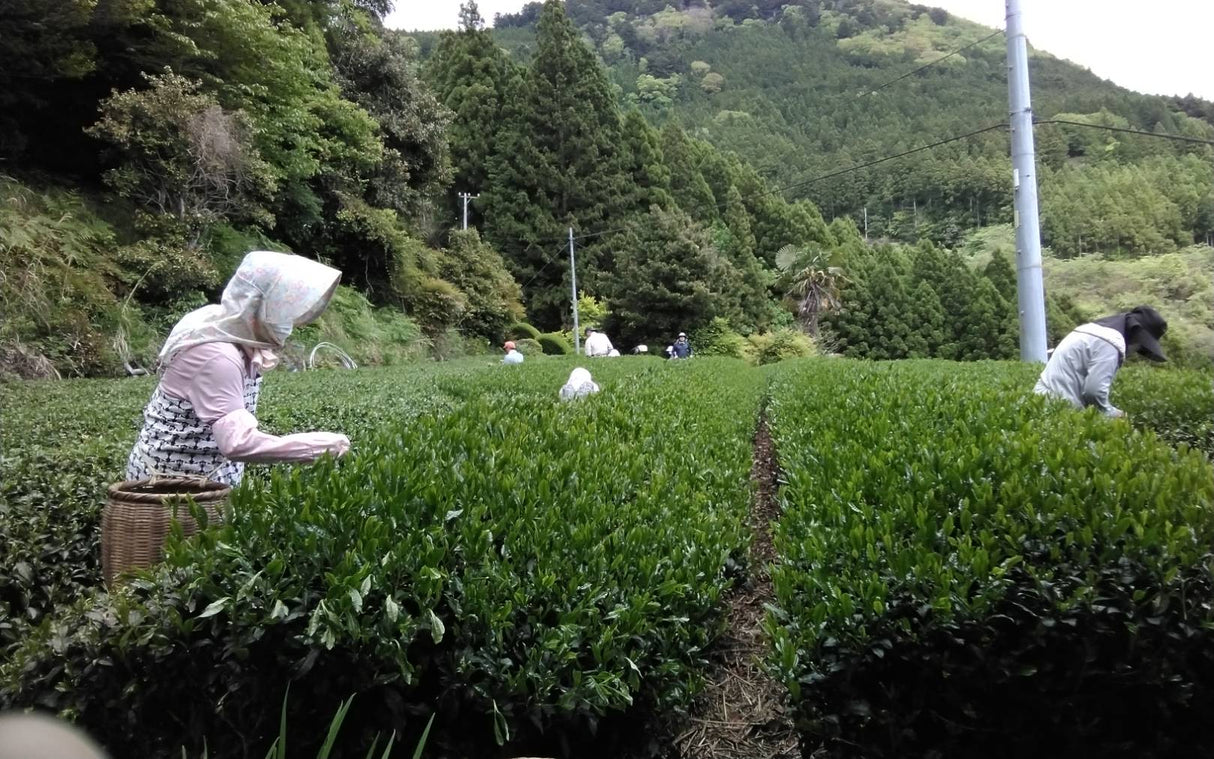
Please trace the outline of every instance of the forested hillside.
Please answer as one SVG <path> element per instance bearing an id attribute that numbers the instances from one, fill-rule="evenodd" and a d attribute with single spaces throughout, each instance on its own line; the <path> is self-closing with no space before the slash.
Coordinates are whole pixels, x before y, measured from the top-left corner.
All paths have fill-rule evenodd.
<path id="1" fill-rule="evenodd" d="M 609 69 L 612 82 L 654 122 L 679 121 L 693 136 L 740 155 L 776 186 L 790 188 L 786 197 L 812 199 L 827 218 L 848 214 L 861 224 L 867 207 L 870 235 L 913 242 L 924 236 L 954 246 L 972 227 L 1011 221 L 1009 167 L 1006 135 L 997 130 L 827 181 L 807 181 L 845 168 L 1004 122 L 1008 111 L 1004 36 L 941 11 L 896 0 L 722 0 L 718 2 L 650 0 L 570 0 L 567 8 Z M 1056 255 L 1068 257 L 1097 251 L 1126 257 L 1163 252 L 1214 237 L 1214 152 L 1210 147 L 1070 125 L 1042 125 L 1037 131 L 1045 242 Z M 1039 50 L 1033 52 L 1031 67 L 1035 115 L 1041 120 L 1062 120 L 1214 140 L 1214 105 L 1195 99 L 1176 100 L 1130 92 Z M 528 31 L 539 6 L 532 3 L 519 14 L 498 18 L 498 39 L 523 56 L 532 48 Z M 918 72 L 904 76 L 962 47 L 966 49 Z"/>
<path id="2" fill-rule="evenodd" d="M 891 0 L 666 2 L 642 0 L 548 0 L 486 25 L 473 1 L 463 3 L 459 31 L 415 34 L 383 28 L 389 0 L 115 0 L 17 0 L 0 15 L 0 219 L 0 375 L 114 374 L 150 368 L 167 328 L 186 311 L 215 297 L 242 254 L 253 248 L 290 250 L 340 266 L 346 287 L 319 325 L 300 334 L 294 352 L 329 339 L 366 364 L 459 354 L 514 335 L 541 335 L 545 351 L 567 352 L 571 336 L 569 237 L 572 228 L 585 321 L 608 329 L 622 349 L 692 331 L 706 351 L 766 357 L 823 350 L 872 357 L 1010 358 L 1016 353 L 1009 247 L 984 244 L 1010 220 L 1003 56 L 999 35 L 932 10 Z M 1128 290 L 1047 285 L 1052 335 L 1127 300 L 1151 295 L 1178 328 L 1182 356 L 1214 354 L 1214 317 L 1207 280 L 1175 282 L 1133 259 L 1171 253 L 1214 236 L 1214 105 L 1131 94 L 1046 54 L 1033 63 L 1038 112 L 1057 122 L 1039 127 L 1044 233 L 1053 256 L 1125 259 Z M 972 132 L 977 134 L 855 172 L 850 167 Z M 1191 142 L 1170 141 L 1092 126 L 1186 135 Z M 942 325 L 938 336 L 910 335 L 914 318 Z M 913 69 L 969 42 L 975 45 L 918 73 Z M 917 271 L 921 258 L 962 279 Z M 465 232 L 459 193 L 474 193 Z M 1204 260 L 1197 249 L 1176 254 L 1184 261 Z"/>

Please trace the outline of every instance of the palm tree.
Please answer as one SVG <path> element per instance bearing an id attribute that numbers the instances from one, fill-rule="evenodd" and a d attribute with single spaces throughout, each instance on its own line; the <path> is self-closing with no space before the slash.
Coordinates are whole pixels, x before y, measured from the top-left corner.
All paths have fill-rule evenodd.
<path id="1" fill-rule="evenodd" d="M 819 336 L 819 318 L 822 313 L 836 310 L 841 306 L 840 286 L 848 280 L 840 267 L 830 265 L 825 254 L 819 250 L 805 250 L 792 245 L 786 245 L 777 253 L 776 264 L 783 272 L 787 284 L 786 295 L 795 304 L 797 315 L 807 333 L 816 340 Z"/>

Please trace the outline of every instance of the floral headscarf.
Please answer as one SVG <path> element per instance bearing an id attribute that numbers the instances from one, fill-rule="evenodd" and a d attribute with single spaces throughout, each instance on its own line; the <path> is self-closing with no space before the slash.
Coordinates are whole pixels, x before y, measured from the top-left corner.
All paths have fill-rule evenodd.
<path id="1" fill-rule="evenodd" d="M 336 289 L 341 272 L 315 261 L 291 254 L 256 250 L 247 254 L 223 292 L 220 304 L 202 307 L 184 316 L 171 332 L 159 355 L 160 363 L 164 368 L 180 351 L 210 342 L 230 342 L 250 349 L 254 363 L 260 370 L 268 370 L 277 364 L 277 354 L 295 328 L 312 322 L 323 312 Z"/>

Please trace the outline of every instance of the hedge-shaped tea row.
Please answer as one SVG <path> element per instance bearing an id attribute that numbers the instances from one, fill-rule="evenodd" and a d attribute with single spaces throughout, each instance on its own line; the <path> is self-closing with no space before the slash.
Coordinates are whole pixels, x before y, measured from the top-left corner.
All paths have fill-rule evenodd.
<path id="1" fill-rule="evenodd" d="M 779 608 L 772 614 L 773 661 L 797 704 L 809 746 L 824 744 L 834 754 L 872 757 L 935 754 L 947 756 L 1109 755 L 1133 747 L 1208 753 L 1214 744 L 1208 721 L 1214 701 L 1214 588 L 1210 582 L 1214 525 L 1214 471 L 1199 453 L 1176 450 L 1120 421 L 1061 409 L 998 380 L 998 365 L 959 366 L 933 362 L 872 363 L 802 362 L 775 372 L 769 413 L 785 479 L 776 544 L 781 563 L 772 573 Z"/>
<path id="2" fill-rule="evenodd" d="M 232 524 L 174 550 L 166 567 L 118 596 L 87 599 L 54 618 L 16 652 L 3 677 L 6 701 L 69 710 L 119 756 L 154 756 L 208 742 L 212 755 L 227 755 L 241 744 L 262 745 L 275 733 L 284 686 L 291 682 L 289 725 L 323 725 L 339 697 L 376 690 L 357 704 L 395 704 L 395 714 L 437 710 L 436 734 L 467 737 L 475 745 L 545 728 L 584 724 L 637 702 L 665 705 L 686 700 L 714 631 L 728 564 L 744 557 L 751 439 L 763 378 L 737 361 L 712 360 L 677 366 L 639 360 L 600 367 L 605 392 L 575 404 L 560 403 L 554 393 L 566 368 L 536 365 L 449 383 L 468 392 L 448 412 L 394 424 L 358 442 L 358 453 L 340 462 L 274 472 L 265 488 L 238 491 Z"/>
<path id="3" fill-rule="evenodd" d="M 1119 372 L 1113 387 L 1112 400 L 1129 415 L 1129 420 L 1135 427 L 1152 430 L 1163 439 L 1175 445 L 1184 444 L 1203 451 L 1214 460 L 1214 371 L 1160 369 L 1142 366 L 1129 366 Z"/>
<path id="4" fill-rule="evenodd" d="M 21 638 L 23 629 L 53 608 L 72 602 L 81 592 L 100 584 L 99 525 L 107 485 L 123 478 L 127 457 L 141 421 L 141 413 L 154 384 L 151 379 L 15 383 L 5 386 L 0 446 L 0 652 Z M 267 377 L 258 414 L 265 429 L 274 432 L 327 429 L 345 432 L 356 440 L 387 417 L 402 420 L 452 403 L 452 399 L 434 390 L 434 380 L 448 376 L 471 377 L 487 365 L 480 361 L 351 372 L 273 373 Z"/>

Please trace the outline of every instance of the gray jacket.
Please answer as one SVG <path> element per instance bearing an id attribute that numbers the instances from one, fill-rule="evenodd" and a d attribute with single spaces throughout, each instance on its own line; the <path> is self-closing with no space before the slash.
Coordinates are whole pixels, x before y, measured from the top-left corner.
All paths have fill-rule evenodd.
<path id="1" fill-rule="evenodd" d="M 1117 330 L 1090 322 L 1078 327 L 1064 338 L 1054 350 L 1034 389 L 1036 393 L 1065 399 L 1078 409 L 1094 406 L 1108 416 L 1122 417 L 1124 413 L 1110 403 L 1109 396 L 1113 378 L 1124 360 L 1126 351 L 1125 337 Z"/>

